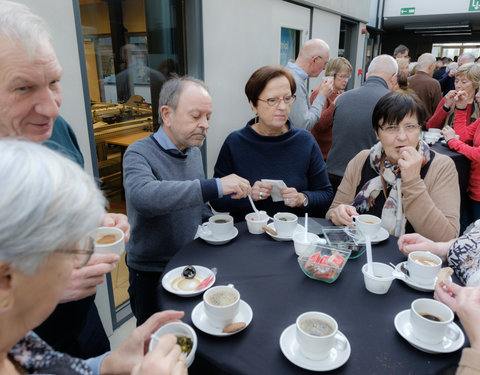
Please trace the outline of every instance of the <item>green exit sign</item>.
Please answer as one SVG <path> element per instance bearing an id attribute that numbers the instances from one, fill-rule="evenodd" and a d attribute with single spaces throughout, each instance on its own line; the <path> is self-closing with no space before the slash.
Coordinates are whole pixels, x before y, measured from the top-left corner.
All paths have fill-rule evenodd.
<path id="1" fill-rule="evenodd" d="M 415 13 L 415 7 L 410 7 L 408 8 L 401 8 L 400 13 L 400 15 L 414 15 Z M 471 0 L 474 1 L 480 1 L 480 0 Z"/>
<path id="2" fill-rule="evenodd" d="M 480 11 L 480 0 L 472 0 L 470 1 L 469 2 L 469 11 Z"/>

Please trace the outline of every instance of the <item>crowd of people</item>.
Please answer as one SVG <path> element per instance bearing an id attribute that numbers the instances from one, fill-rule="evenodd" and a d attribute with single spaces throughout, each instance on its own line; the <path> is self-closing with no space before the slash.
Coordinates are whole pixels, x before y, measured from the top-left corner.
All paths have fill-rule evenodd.
<path id="1" fill-rule="evenodd" d="M 205 178 L 200 148 L 207 136 L 213 100 L 205 83 L 192 77 L 174 77 L 164 82 L 159 95 L 158 116 L 160 127 L 154 134 L 130 145 L 123 158 L 123 176 L 128 215 L 105 213 L 106 201 L 93 179 L 83 171 L 83 158 L 72 127 L 58 114 L 62 98 L 60 83 L 62 72 L 44 21 L 22 5 L 6 0 L 0 0 L 0 182 L 0 244 L 0 373 L 105 374 L 187 374 L 186 360 L 173 335 L 164 335 L 151 353 L 144 351 L 152 333 L 162 325 L 183 318 L 183 311 L 158 311 L 157 288 L 169 259 L 195 237 L 198 226 L 216 211 L 229 212 L 238 223 L 252 210 L 247 196 L 272 217 L 278 211 L 329 218 L 335 225 L 352 225 L 352 217 L 366 212 L 378 216 L 388 233 L 398 237 L 399 251 L 429 250 L 448 262 L 466 288 L 450 283 L 436 287 L 435 297 L 457 312 L 470 339 L 471 348 L 465 350 L 459 368 L 473 367 L 480 348 L 478 317 L 480 306 L 480 265 L 466 266 L 468 259 L 478 259 L 480 222 L 468 233 L 460 237 L 460 215 L 467 225 L 480 219 L 480 138 L 477 94 L 480 83 L 480 68 L 468 54 L 459 57 L 455 68 L 444 58 L 438 67 L 434 56 L 426 52 L 419 57 L 413 73 L 408 66 L 408 48 L 400 45 L 392 55 L 379 55 L 370 62 L 365 85 L 345 92 L 354 67 L 343 57 L 330 58 L 329 44 L 317 38 L 304 43 L 296 60 L 284 67 L 264 66 L 252 73 L 244 88 L 253 116 L 243 127 L 231 133 L 221 147 L 212 178 Z M 89 232 L 99 225 L 119 227 L 125 232 L 130 301 L 138 326 L 120 348 L 112 351 L 94 303 L 96 287 L 119 261 L 118 255 L 94 253 Z M 471 160 L 467 210 L 460 213 L 460 193 L 456 168 L 451 158 L 435 152 L 420 137 L 422 129 L 441 128 L 448 146 Z M 305 81 L 325 71 L 323 82 L 309 95 Z M 281 180 L 287 185 L 280 190 L 281 199 L 272 199 L 273 184 L 264 179 Z M 397 77 L 406 78 L 400 86 Z"/>

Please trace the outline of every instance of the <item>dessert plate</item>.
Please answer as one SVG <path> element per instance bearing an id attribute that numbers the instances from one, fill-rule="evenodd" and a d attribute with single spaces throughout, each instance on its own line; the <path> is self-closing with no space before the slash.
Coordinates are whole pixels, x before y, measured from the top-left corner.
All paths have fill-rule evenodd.
<path id="1" fill-rule="evenodd" d="M 184 297 L 189 297 L 199 295 L 209 288 L 214 285 L 216 278 L 214 273 L 208 268 L 194 264 L 197 273 L 193 279 L 187 279 L 181 275 L 185 266 L 175 268 L 165 274 L 162 279 L 162 287 L 169 292 Z M 199 290 L 195 290 L 202 281 L 212 275 L 212 281 L 207 285 Z"/>
<path id="2" fill-rule="evenodd" d="M 234 226 L 232 233 L 224 238 L 220 239 L 214 238 L 211 234 L 207 234 L 203 231 L 201 227 L 200 226 L 197 233 L 199 237 L 208 243 L 214 245 L 222 245 L 228 243 L 238 235 L 238 229 Z"/>

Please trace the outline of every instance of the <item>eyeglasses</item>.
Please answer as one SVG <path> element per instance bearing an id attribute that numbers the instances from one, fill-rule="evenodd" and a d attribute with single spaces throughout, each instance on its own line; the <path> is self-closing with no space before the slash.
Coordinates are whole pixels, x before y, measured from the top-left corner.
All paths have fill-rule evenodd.
<path id="1" fill-rule="evenodd" d="M 80 268 L 86 265 L 94 252 L 94 239 L 90 236 L 86 238 L 85 243 L 82 249 L 57 249 L 52 252 L 58 253 L 67 254 L 72 254 L 74 261 L 74 268 Z"/>
<path id="2" fill-rule="evenodd" d="M 351 75 L 340 74 L 336 74 L 336 78 L 337 77 L 343 80 L 349 80 L 351 77 Z"/>
<path id="3" fill-rule="evenodd" d="M 395 135 L 399 133 L 402 128 L 405 133 L 410 134 L 416 132 L 420 127 L 420 125 L 416 124 L 409 124 L 404 126 L 392 125 L 385 125 L 380 127 L 383 131 L 390 135 Z"/>
<path id="4" fill-rule="evenodd" d="M 265 102 L 270 106 L 273 107 L 279 105 L 282 100 L 287 106 L 294 103 L 296 99 L 295 95 L 290 95 L 282 98 L 272 98 L 264 99 L 258 98 L 258 100 Z"/>

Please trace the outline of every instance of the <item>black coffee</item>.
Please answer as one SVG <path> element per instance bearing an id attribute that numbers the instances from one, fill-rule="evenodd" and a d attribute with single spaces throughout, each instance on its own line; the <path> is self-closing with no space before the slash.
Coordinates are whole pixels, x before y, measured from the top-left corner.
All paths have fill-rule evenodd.
<path id="1" fill-rule="evenodd" d="M 290 221 L 295 220 L 291 217 L 278 217 L 277 219 L 281 221 Z"/>
<path id="2" fill-rule="evenodd" d="M 220 224 L 225 223 L 226 223 L 229 221 L 225 219 L 217 219 L 213 221 L 215 222 L 214 223 Z"/>
<path id="3" fill-rule="evenodd" d="M 443 321 L 442 319 L 434 315 L 427 313 L 423 313 L 421 312 L 418 314 L 425 318 L 430 320 L 439 322 Z"/>

